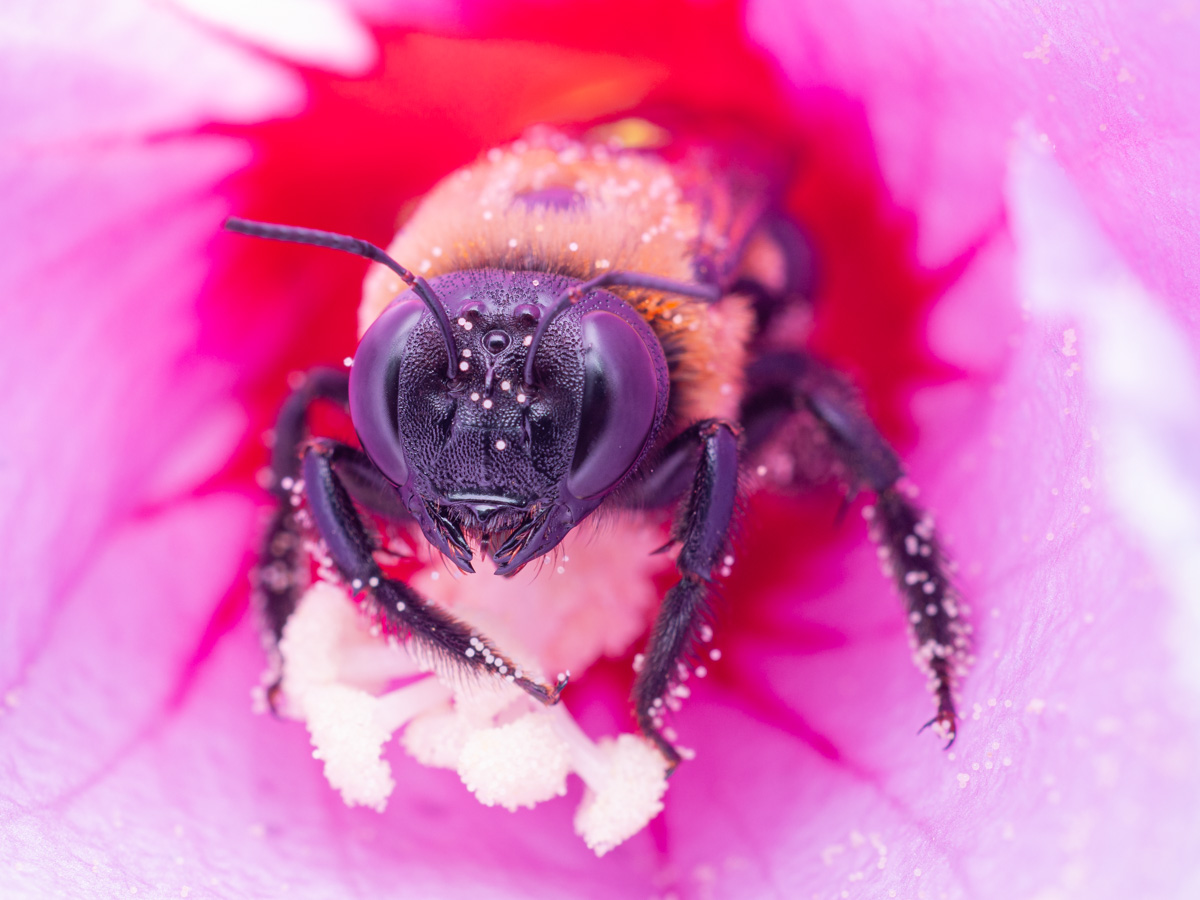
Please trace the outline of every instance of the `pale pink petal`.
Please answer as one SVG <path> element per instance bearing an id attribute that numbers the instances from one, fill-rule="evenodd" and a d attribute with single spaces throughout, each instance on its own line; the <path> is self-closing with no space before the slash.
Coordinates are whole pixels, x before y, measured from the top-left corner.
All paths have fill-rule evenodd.
<path id="1" fill-rule="evenodd" d="M 127 138 L 198 126 L 213 120 L 250 121 L 299 109 L 302 86 L 296 73 L 241 51 L 195 27 L 173 9 L 134 0 L 105 0 L 99 3 L 71 0 L 46 3 L 35 0 L 12 0 L 0 14 L 0 43 L 4 82 L 0 88 L 4 112 L 0 133 L 4 137 L 5 153 L 42 151 L 50 144 L 68 143 L 84 153 L 99 139 Z"/>
<path id="2" fill-rule="evenodd" d="M 886 179 L 899 204 L 919 216 L 922 260 L 940 266 L 1004 218 L 1003 185 L 1009 143 L 1018 122 L 1027 122 L 1051 146 L 1105 230 L 1113 236 L 1139 276 L 1181 314 L 1190 317 L 1200 285 L 1200 171 L 1196 164 L 1200 125 L 1200 60 L 1194 51 L 1200 24 L 1190 7 L 1087 3 L 1056 6 L 978 2 L 917 8 L 908 3 L 855 0 L 833 4 L 800 0 L 753 0 L 746 11 L 751 36 L 775 56 L 794 85 L 842 90 L 863 103 Z"/>

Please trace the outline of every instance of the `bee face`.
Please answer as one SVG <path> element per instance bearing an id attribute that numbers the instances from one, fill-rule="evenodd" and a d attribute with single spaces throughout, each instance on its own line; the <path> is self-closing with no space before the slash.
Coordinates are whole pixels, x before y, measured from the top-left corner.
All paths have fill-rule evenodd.
<path id="1" fill-rule="evenodd" d="M 666 410 L 667 372 L 660 345 L 642 319 L 617 297 L 600 290 L 554 319 L 534 346 L 538 324 L 577 281 L 545 272 L 485 270 L 448 273 L 429 284 L 447 310 L 456 359 L 447 367 L 448 340 L 434 316 L 410 293 L 401 296 L 364 334 L 350 379 L 351 414 L 368 456 L 393 482 L 431 540 L 465 568 L 468 564 L 467 537 L 474 537 L 507 572 L 548 551 L 611 492 L 635 466 L 651 442 Z M 531 383 L 524 381 L 530 349 L 535 352 Z"/>

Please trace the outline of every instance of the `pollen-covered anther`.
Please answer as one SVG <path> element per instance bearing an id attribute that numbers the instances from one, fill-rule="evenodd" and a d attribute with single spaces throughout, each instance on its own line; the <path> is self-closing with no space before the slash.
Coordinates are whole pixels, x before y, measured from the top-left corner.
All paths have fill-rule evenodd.
<path id="1" fill-rule="evenodd" d="M 485 806 L 500 805 L 511 811 L 566 794 L 566 778 L 570 770 L 570 753 L 545 712 L 531 712 L 508 724 L 475 731 L 466 739 L 457 763 L 457 771 L 465 784 Z"/>
<path id="2" fill-rule="evenodd" d="M 324 762 L 324 774 L 329 784 L 339 791 L 347 805 L 364 805 L 382 812 L 394 787 L 390 766 L 382 757 L 383 747 L 393 734 L 419 713 L 446 700 L 451 692 L 433 677 L 426 677 L 415 683 L 379 697 L 343 684 L 329 684 L 314 689 L 305 697 L 305 718 L 314 748 L 313 757 Z"/>
<path id="3" fill-rule="evenodd" d="M 371 635 L 371 626 L 341 587 L 319 580 L 302 596 L 293 615 L 288 622 L 279 644 L 282 667 L 282 693 L 285 699 L 283 710 L 291 717 L 306 718 L 307 698 L 315 689 L 340 683 L 369 692 L 380 690 L 394 679 L 416 674 L 419 670 L 409 655 L 399 648 L 389 646 Z"/>
<path id="4" fill-rule="evenodd" d="M 615 741 L 603 740 L 597 749 L 603 757 L 607 770 L 598 784 L 588 780 L 588 791 L 575 816 L 575 831 L 598 856 L 602 856 L 639 831 L 663 809 L 662 799 L 667 787 L 665 762 L 659 752 L 642 738 L 629 734 L 622 734 Z"/>

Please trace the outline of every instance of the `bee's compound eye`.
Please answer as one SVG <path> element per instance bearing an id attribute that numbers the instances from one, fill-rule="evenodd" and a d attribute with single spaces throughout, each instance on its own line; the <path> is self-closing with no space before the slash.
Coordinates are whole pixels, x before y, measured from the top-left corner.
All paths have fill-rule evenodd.
<path id="1" fill-rule="evenodd" d="M 352 422 L 366 453 L 379 469 L 395 484 L 403 485 L 408 480 L 408 466 L 399 434 L 397 419 L 399 384 L 398 372 L 409 336 L 425 311 L 422 302 L 399 302 L 387 308 L 367 330 L 356 351 L 349 382 L 349 403 Z"/>
<path id="2" fill-rule="evenodd" d="M 642 454 L 655 422 L 659 386 L 655 362 L 643 338 L 629 322 L 610 312 L 598 311 L 586 314 L 582 321 L 585 381 L 577 446 L 567 481 L 569 492 L 581 499 L 594 497 L 611 489 L 626 475 Z"/>

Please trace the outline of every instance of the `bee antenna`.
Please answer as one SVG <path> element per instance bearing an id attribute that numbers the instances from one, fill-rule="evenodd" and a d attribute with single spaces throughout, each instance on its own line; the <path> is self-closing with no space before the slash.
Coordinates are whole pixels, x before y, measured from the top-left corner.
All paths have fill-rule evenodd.
<path id="1" fill-rule="evenodd" d="M 448 358 L 447 379 L 452 380 L 456 377 L 455 364 L 457 349 L 448 315 L 436 294 L 425 279 L 415 275 L 397 262 L 379 247 L 367 241 L 335 233 L 300 227 L 274 224 L 229 217 L 224 224 L 225 230 L 266 239 L 310 245 L 338 250 L 360 256 L 382 264 L 397 274 L 405 284 L 412 288 L 433 314 L 445 341 Z"/>
<path id="2" fill-rule="evenodd" d="M 572 306 L 591 290 L 613 286 L 638 287 L 702 299 L 711 302 L 716 302 L 723 295 L 718 285 L 705 285 L 678 281 L 644 273 L 611 271 L 570 287 L 557 298 L 549 313 L 541 318 L 528 350 L 523 377 L 526 385 L 532 385 L 534 356 L 541 340 L 553 320 L 561 313 Z"/>

